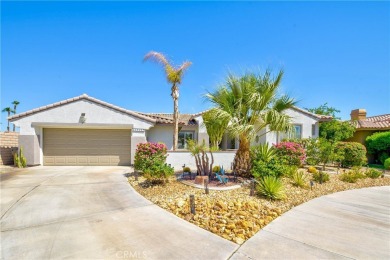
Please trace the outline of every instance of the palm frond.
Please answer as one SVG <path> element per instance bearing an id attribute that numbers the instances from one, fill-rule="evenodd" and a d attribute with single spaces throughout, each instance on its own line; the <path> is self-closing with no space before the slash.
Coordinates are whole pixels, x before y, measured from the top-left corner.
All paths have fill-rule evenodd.
<path id="1" fill-rule="evenodd" d="M 189 61 L 185 61 L 181 66 L 177 68 L 177 71 L 181 71 L 183 72 L 187 70 L 192 64 L 193 63 Z"/>
<path id="2" fill-rule="evenodd" d="M 143 60 L 145 61 L 147 60 L 151 60 L 161 64 L 165 66 L 168 65 L 169 65 L 169 63 L 166 57 L 161 53 L 154 51 L 150 51 L 145 55 Z"/>

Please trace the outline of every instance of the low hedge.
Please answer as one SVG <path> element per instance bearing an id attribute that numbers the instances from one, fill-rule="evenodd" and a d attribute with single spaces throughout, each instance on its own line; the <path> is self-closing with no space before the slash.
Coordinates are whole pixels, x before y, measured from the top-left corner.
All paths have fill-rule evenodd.
<path id="1" fill-rule="evenodd" d="M 361 166 L 366 164 L 367 163 L 367 159 L 366 157 L 367 151 L 364 145 L 361 144 L 356 142 L 339 142 L 338 144 L 337 142 L 336 151 L 337 149 L 340 154 L 342 154 L 341 166 L 344 167 Z"/>

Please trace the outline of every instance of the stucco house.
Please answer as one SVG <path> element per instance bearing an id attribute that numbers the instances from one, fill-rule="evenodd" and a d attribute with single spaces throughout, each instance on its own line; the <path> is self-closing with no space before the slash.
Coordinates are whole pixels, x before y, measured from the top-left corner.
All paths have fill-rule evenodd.
<path id="1" fill-rule="evenodd" d="M 143 142 L 163 142 L 172 150 L 173 122 L 172 114 L 150 113 L 145 113 L 128 110 L 83 94 L 83 95 L 41 107 L 9 117 L 10 121 L 20 128 L 19 145 L 24 147 L 25 154 L 28 165 L 131 165 L 134 160 L 134 155 L 137 144 Z M 313 114 L 300 108 L 294 107 L 286 112 L 292 117 L 292 122 L 296 130 L 295 134 L 297 138 L 318 137 L 319 122 L 329 120 L 330 117 Z M 208 143 L 209 138 L 203 122 L 201 113 L 194 114 L 181 114 L 179 122 L 179 149 L 186 149 L 185 139 L 191 138 L 200 142 L 204 140 Z M 267 132 L 263 130 L 252 144 L 257 144 L 265 142 L 277 143 L 286 137 L 284 133 Z M 225 135 L 220 148 L 227 150 L 238 148 L 238 140 Z"/>
<path id="2" fill-rule="evenodd" d="M 365 142 L 366 138 L 376 132 L 386 131 L 390 131 L 390 114 L 379 115 L 375 116 L 367 117 L 367 113 L 365 109 L 353 109 L 350 114 L 351 120 L 356 129 L 354 135 L 348 141 L 358 142 L 365 145 L 366 141 Z"/>
<path id="3" fill-rule="evenodd" d="M 374 133 L 378 132 L 389 131 L 390 129 L 390 114 L 387 114 L 367 117 L 367 113 L 365 109 L 355 109 L 351 111 L 350 117 L 351 115 L 351 120 L 350 120 L 355 127 L 355 131 L 353 136 L 346 141 L 354 142 L 358 142 L 366 146 L 366 138 Z M 374 162 L 374 157 L 368 153 L 367 158 L 370 163 Z"/>

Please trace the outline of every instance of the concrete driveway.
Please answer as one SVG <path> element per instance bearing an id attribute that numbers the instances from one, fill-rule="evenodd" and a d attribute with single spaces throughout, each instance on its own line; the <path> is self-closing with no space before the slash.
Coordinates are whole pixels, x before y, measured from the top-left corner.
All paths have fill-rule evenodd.
<path id="1" fill-rule="evenodd" d="M 1 259 L 57 259 L 61 258 L 76 259 L 132 259 L 136 258 L 159 259 L 228 259 L 239 246 L 195 226 L 177 217 L 154 205 L 134 191 L 127 182 L 124 174 L 130 171 L 130 167 L 35 167 L 12 173 L 1 174 Z"/>

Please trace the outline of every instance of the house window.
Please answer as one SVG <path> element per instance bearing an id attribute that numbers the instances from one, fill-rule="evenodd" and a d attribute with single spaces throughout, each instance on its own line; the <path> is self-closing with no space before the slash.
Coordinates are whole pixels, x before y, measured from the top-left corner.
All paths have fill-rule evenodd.
<path id="1" fill-rule="evenodd" d="M 292 134 L 292 138 L 297 139 L 301 139 L 302 137 L 302 125 L 293 125 L 294 131 Z"/>
<path id="2" fill-rule="evenodd" d="M 178 135 L 178 149 L 187 149 L 187 140 L 193 140 L 194 138 L 194 132 L 192 131 L 180 131 Z"/>
<path id="3" fill-rule="evenodd" d="M 312 136 L 313 138 L 316 134 L 316 125 L 314 124 L 312 124 Z"/>

